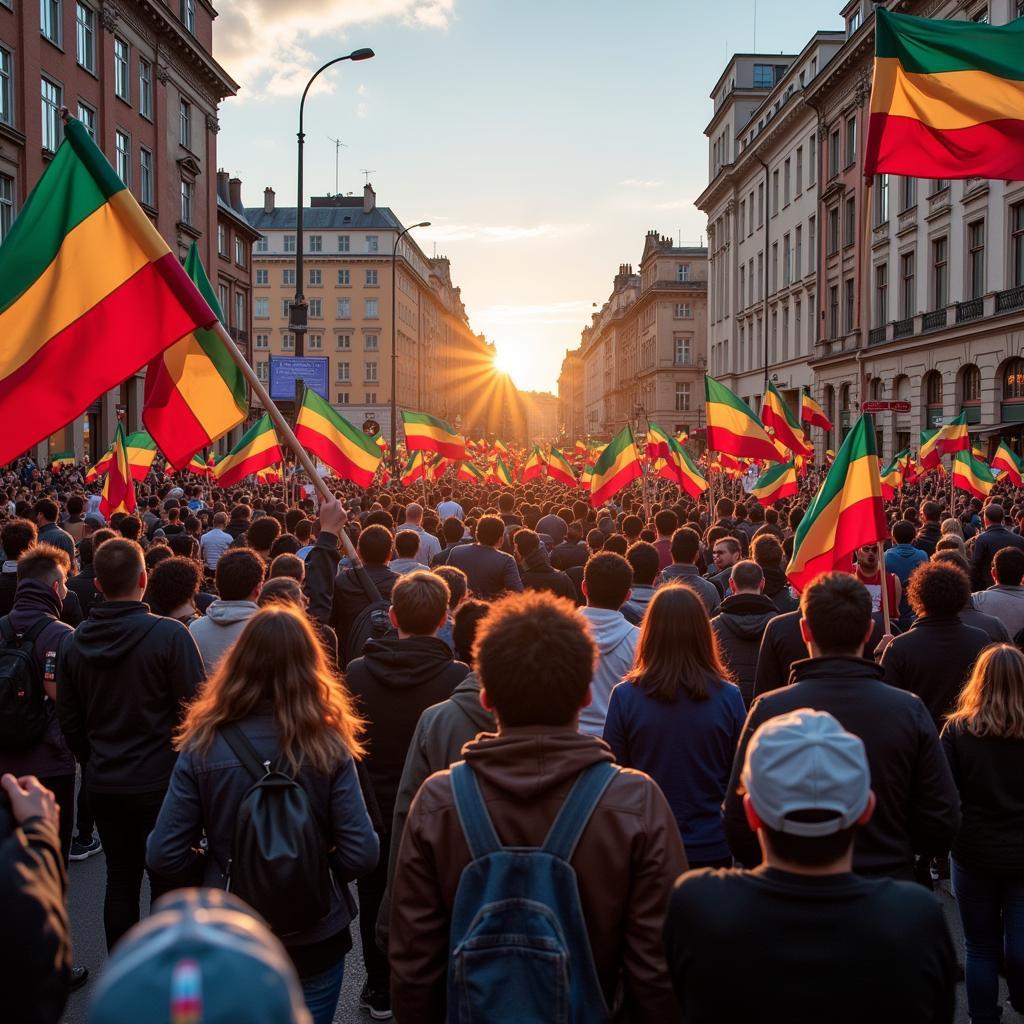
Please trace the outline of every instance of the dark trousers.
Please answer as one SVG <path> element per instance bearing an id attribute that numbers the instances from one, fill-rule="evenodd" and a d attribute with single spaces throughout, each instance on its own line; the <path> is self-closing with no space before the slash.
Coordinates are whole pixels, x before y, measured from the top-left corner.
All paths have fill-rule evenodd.
<path id="1" fill-rule="evenodd" d="M 52 791 L 59 807 L 59 836 L 63 861 L 66 868 L 69 861 L 69 855 L 73 829 L 75 800 L 75 774 L 70 774 L 41 778 L 40 783 L 48 789 Z"/>
<path id="2" fill-rule="evenodd" d="M 75 829 L 75 835 L 84 842 L 88 842 L 94 831 L 95 825 L 87 788 L 83 783 L 78 790 Z"/>
<path id="3" fill-rule="evenodd" d="M 165 791 L 130 794 L 108 794 L 91 790 L 89 796 L 105 855 L 107 872 L 104 906 L 104 926 L 108 951 L 140 918 L 140 894 L 145 863 L 146 841 L 155 824 L 163 799 Z M 151 902 L 155 902 L 158 897 L 173 887 L 150 873 Z"/>
<path id="4" fill-rule="evenodd" d="M 378 992 L 389 993 L 390 971 L 387 954 L 378 948 L 376 942 L 376 922 L 387 885 L 390 838 L 390 833 L 379 834 L 380 853 L 377 865 L 369 874 L 357 880 L 357 888 L 359 899 L 359 925 L 362 948 L 362 955 L 369 987 Z"/>

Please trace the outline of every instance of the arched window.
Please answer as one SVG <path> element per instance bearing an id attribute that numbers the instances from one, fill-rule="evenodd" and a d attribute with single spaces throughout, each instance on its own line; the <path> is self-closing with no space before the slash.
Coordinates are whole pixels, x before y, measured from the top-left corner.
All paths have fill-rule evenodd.
<path id="1" fill-rule="evenodd" d="M 980 402 L 981 377 L 979 368 L 972 364 L 967 364 L 960 369 L 960 381 L 961 403 L 965 404 Z"/>
<path id="2" fill-rule="evenodd" d="M 930 406 L 941 406 L 943 402 L 943 384 L 941 374 L 936 371 L 930 371 L 926 377 L 925 382 L 926 405 Z"/>
<path id="3" fill-rule="evenodd" d="M 1010 401 L 1024 398 L 1024 359 L 1016 358 L 1010 360 L 1005 364 L 1002 376 L 1002 393 L 1004 401 Z"/>
<path id="4" fill-rule="evenodd" d="M 870 400 L 877 401 L 882 399 L 884 391 L 884 384 L 881 378 L 876 377 L 871 380 L 869 390 Z"/>
<path id="5" fill-rule="evenodd" d="M 847 383 L 842 385 L 840 392 L 840 407 L 842 412 L 848 411 L 850 407 L 850 385 Z"/>

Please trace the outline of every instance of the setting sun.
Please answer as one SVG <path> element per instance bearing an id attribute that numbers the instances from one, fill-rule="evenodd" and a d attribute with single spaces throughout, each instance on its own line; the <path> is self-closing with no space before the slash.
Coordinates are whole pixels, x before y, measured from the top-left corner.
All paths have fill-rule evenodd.
<path id="1" fill-rule="evenodd" d="M 529 351 L 522 346 L 508 342 L 503 343 L 499 341 L 495 344 L 496 352 L 494 363 L 495 369 L 508 375 L 517 387 L 529 387 L 533 369 L 530 365 Z"/>

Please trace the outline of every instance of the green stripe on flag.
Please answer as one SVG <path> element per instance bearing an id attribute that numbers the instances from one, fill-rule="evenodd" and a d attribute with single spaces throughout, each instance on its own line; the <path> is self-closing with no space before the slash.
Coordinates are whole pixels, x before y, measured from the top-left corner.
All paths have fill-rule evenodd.
<path id="1" fill-rule="evenodd" d="M 303 401 L 303 405 L 324 418 L 348 441 L 360 448 L 378 460 L 381 456 L 381 450 L 375 441 L 340 415 L 330 404 L 314 391 L 307 387 Z"/>

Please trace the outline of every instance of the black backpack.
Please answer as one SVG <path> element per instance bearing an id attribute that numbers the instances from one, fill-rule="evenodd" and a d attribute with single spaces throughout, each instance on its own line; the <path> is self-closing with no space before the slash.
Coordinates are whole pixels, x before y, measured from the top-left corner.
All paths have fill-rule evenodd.
<path id="1" fill-rule="evenodd" d="M 42 672 L 37 664 L 34 652 L 35 642 L 45 627 L 53 620 L 44 616 L 23 634 L 19 635 L 11 625 L 9 615 L 0 619 L 0 749 L 21 750 L 29 748 L 41 739 L 47 727 L 48 721 Z"/>
<path id="2" fill-rule="evenodd" d="M 353 621 L 345 640 L 344 665 L 361 656 L 366 642 L 370 639 L 381 639 L 387 637 L 397 637 L 397 631 L 392 624 L 388 614 L 391 602 L 384 599 L 363 566 L 359 565 L 353 567 L 354 575 L 359 582 L 369 603 L 357 615 Z"/>
<path id="3" fill-rule="evenodd" d="M 225 871 L 226 887 L 259 912 L 279 937 L 313 926 L 328 913 L 332 888 L 327 843 L 312 811 L 307 793 L 297 781 L 269 761 L 262 762 L 254 747 L 236 723 L 221 728 L 221 734 L 255 782 L 245 794 L 237 810 L 231 857 Z"/>

